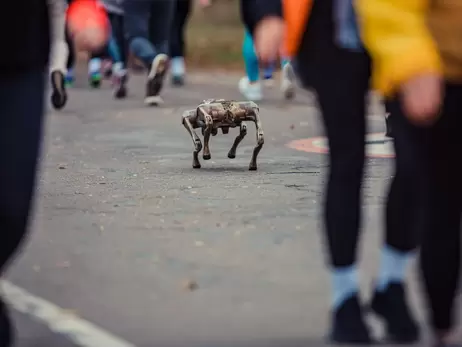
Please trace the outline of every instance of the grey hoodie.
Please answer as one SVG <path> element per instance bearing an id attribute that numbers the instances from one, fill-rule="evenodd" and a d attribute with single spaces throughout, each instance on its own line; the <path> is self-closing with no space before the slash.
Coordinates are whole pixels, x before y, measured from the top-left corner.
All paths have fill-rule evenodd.
<path id="1" fill-rule="evenodd" d="M 123 4 L 124 0 L 100 0 L 100 1 L 104 6 L 107 12 L 119 15 L 123 15 L 124 13 L 123 8 Z"/>

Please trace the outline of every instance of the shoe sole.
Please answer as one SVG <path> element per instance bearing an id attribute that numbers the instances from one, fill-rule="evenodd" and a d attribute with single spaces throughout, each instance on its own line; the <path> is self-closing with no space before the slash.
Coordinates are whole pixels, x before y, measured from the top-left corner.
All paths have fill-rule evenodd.
<path id="1" fill-rule="evenodd" d="M 51 101 L 55 109 L 62 109 L 65 105 L 67 101 L 67 94 L 65 90 L 65 82 L 62 80 L 64 79 L 63 75 L 59 75 L 58 73 L 52 73 L 51 78 L 52 89 L 53 91 L 51 97 Z"/>
<path id="2" fill-rule="evenodd" d="M 153 94 L 156 94 L 147 96 L 144 100 L 145 104 L 150 106 L 154 106 L 162 104 L 163 102 L 162 98 L 158 95 L 162 89 L 165 76 L 167 71 L 168 65 L 168 57 L 165 55 L 158 55 L 154 60 L 152 66 L 148 75 L 150 82 L 154 84 L 154 90 Z"/>

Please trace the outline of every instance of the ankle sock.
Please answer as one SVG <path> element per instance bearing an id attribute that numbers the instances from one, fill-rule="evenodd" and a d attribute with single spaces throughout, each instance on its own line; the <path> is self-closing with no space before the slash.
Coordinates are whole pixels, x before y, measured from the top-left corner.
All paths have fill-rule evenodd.
<path id="1" fill-rule="evenodd" d="M 413 252 L 406 252 L 400 251 L 388 245 L 385 245 L 382 250 L 379 272 L 377 279 L 376 288 L 379 291 L 384 291 L 391 282 L 397 283 L 396 282 L 400 283 L 404 282 L 405 277 L 408 263 L 413 258 Z"/>
<path id="2" fill-rule="evenodd" d="M 175 57 L 171 59 L 170 65 L 171 71 L 173 76 L 183 76 L 185 73 L 185 65 L 184 58 L 182 57 Z"/>
<path id="3" fill-rule="evenodd" d="M 337 267 L 332 269 L 332 306 L 334 310 L 340 307 L 344 302 L 344 301 L 357 294 L 359 290 L 359 286 L 358 273 L 357 269 L 355 265 L 343 267 Z"/>

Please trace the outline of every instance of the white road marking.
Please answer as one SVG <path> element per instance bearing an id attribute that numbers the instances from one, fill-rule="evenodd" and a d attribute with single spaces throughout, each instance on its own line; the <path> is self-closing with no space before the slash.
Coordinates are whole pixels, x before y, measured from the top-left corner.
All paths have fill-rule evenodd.
<path id="1" fill-rule="evenodd" d="M 87 321 L 53 304 L 26 291 L 7 281 L 1 281 L 1 287 L 6 299 L 12 308 L 35 319 L 46 325 L 50 330 L 67 338 L 72 342 L 81 347 L 135 347 L 135 345 L 123 340 Z"/>

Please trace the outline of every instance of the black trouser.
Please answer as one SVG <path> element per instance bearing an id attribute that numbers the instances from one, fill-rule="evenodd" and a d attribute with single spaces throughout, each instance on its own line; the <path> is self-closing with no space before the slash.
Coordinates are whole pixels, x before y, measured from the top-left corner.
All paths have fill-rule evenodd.
<path id="1" fill-rule="evenodd" d="M 400 100 L 394 100 L 388 104 L 392 116 L 391 120 L 396 141 L 405 135 L 401 132 L 407 131 L 407 136 L 412 136 L 412 143 L 419 149 L 414 152 L 414 158 L 409 158 L 408 166 L 414 165 L 413 179 L 422 181 L 426 180 L 428 196 L 426 200 L 427 206 L 422 224 L 423 236 L 421 248 L 421 267 L 424 286 L 430 309 L 430 319 L 434 329 L 442 331 L 448 330 L 453 326 L 454 300 L 458 285 L 460 261 L 460 233 L 462 190 L 462 138 L 461 134 L 462 124 L 462 85 L 446 85 L 445 98 L 440 120 L 431 128 L 419 128 L 410 124 L 402 113 Z"/>
<path id="2" fill-rule="evenodd" d="M 68 55 L 67 68 L 68 70 L 74 68 L 76 58 L 76 54 L 74 45 L 73 40 L 72 40 L 68 30 L 66 28 L 66 40 L 68 47 Z"/>
<path id="3" fill-rule="evenodd" d="M 369 90 L 370 67 L 369 56 L 365 53 L 348 51 L 340 48 L 334 44 L 333 0 L 315 1 L 306 33 L 302 41 L 302 49 L 298 57 L 300 77 L 305 86 L 311 87 L 316 91 L 326 133 L 329 141 L 330 153 L 329 159 L 330 165 L 326 190 L 324 213 L 324 224 L 331 264 L 336 267 L 348 266 L 355 263 L 359 235 L 361 215 L 361 187 L 362 183 L 365 151 L 366 113 L 365 100 Z M 415 146 L 410 138 L 403 136 L 396 140 L 396 173 L 388 197 L 386 217 L 386 241 L 388 245 L 403 252 L 413 250 L 417 242 L 417 210 L 413 208 L 418 203 L 420 186 L 413 175 L 418 169 L 414 158 Z"/>
<path id="4" fill-rule="evenodd" d="M 45 81 L 48 75 L 45 68 L 12 75 L 2 74 L 0 78 L 0 117 L 2 124 L 0 128 L 0 259 L 0 276 L 4 271 L 6 266 L 24 238 L 26 232 L 34 189 L 37 161 L 41 140 L 44 109 Z"/>
<path id="5" fill-rule="evenodd" d="M 172 58 L 179 57 L 185 57 L 186 50 L 185 49 L 185 25 L 187 21 L 192 8 L 192 0 L 176 0 L 176 8 L 172 25 L 170 40 L 170 55 Z"/>

